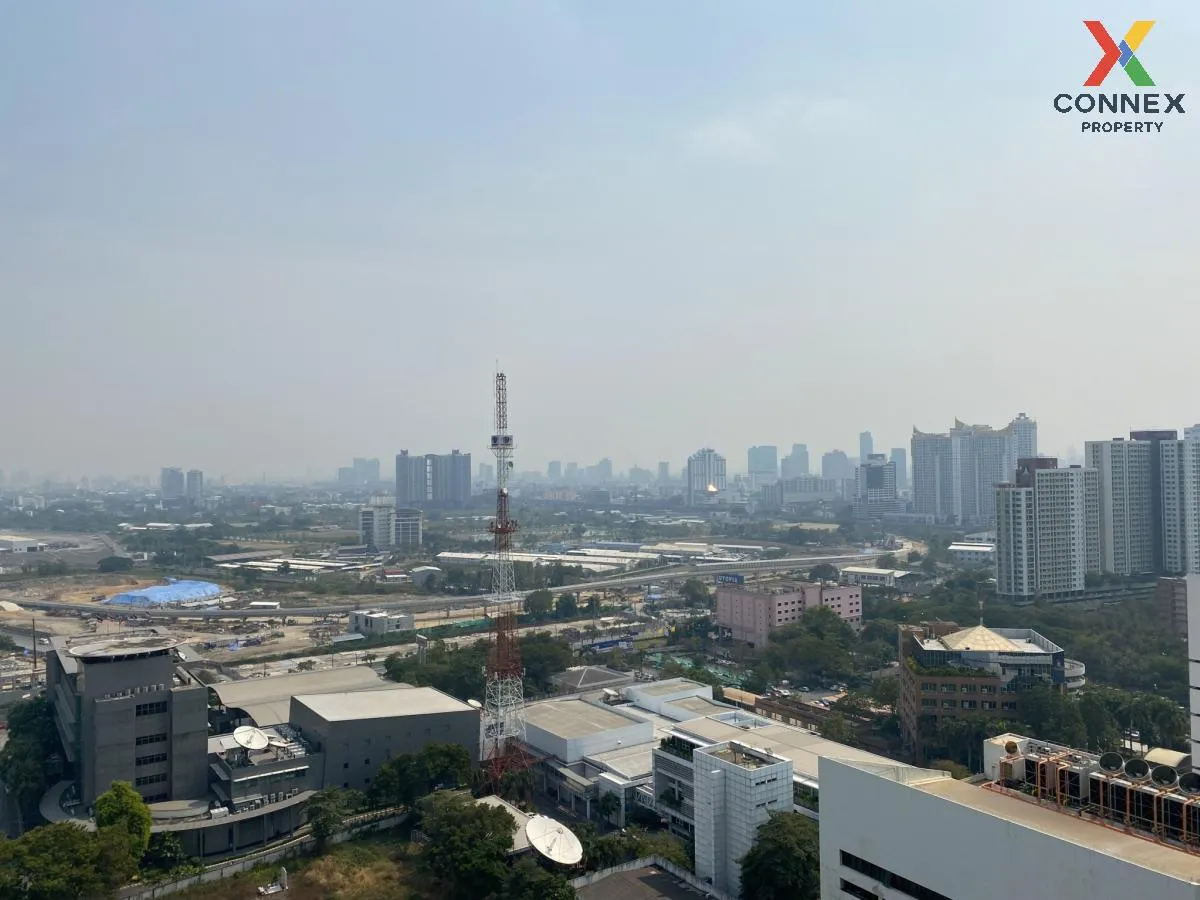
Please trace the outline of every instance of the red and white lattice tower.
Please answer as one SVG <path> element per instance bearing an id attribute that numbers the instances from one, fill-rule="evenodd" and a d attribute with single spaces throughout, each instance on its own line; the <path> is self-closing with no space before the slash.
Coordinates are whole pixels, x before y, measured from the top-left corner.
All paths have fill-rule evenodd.
<path id="1" fill-rule="evenodd" d="M 497 494 L 495 519 L 488 526 L 494 538 L 494 557 L 492 569 L 491 626 L 492 640 L 485 672 L 485 697 L 483 710 L 481 759 L 488 768 L 491 782 L 496 786 L 508 772 L 526 767 L 527 759 L 523 750 L 525 735 L 523 682 L 524 670 L 521 662 L 516 619 L 519 599 L 516 593 L 512 556 L 512 541 L 519 524 L 510 517 L 508 483 L 513 464 L 514 439 L 509 431 L 508 423 L 506 375 L 499 373 L 495 376 L 495 413 L 491 449 L 496 459 Z"/>

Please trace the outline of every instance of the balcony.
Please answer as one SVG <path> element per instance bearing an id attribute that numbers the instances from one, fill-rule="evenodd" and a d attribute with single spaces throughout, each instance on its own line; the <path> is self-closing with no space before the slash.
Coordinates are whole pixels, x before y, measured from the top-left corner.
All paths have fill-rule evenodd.
<path id="1" fill-rule="evenodd" d="M 1084 663 L 1080 661 L 1071 659 L 1064 659 L 1064 676 L 1067 689 L 1072 691 L 1082 688 L 1086 683 L 1086 667 Z"/>

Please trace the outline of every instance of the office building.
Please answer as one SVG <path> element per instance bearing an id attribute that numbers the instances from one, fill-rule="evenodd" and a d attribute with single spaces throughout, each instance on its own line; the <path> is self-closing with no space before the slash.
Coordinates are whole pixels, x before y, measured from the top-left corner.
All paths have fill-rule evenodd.
<path id="1" fill-rule="evenodd" d="M 1130 439 L 1134 441 L 1144 441 L 1150 444 L 1150 520 L 1152 551 L 1155 571 L 1161 573 L 1169 571 L 1166 566 L 1166 552 L 1164 526 L 1166 515 L 1163 505 L 1164 497 L 1164 480 L 1162 446 L 1177 441 L 1178 435 L 1175 430 L 1142 430 L 1130 432 Z"/>
<path id="2" fill-rule="evenodd" d="M 1186 439 L 1182 441 L 1164 440 L 1157 443 L 1159 454 L 1157 472 L 1152 471 L 1152 482 L 1156 473 L 1160 484 L 1157 499 L 1161 514 L 1156 536 L 1162 555 L 1159 568 L 1162 572 L 1179 575 L 1200 573 L 1200 442 Z"/>
<path id="3" fill-rule="evenodd" d="M 487 463 L 480 463 L 478 466 L 478 479 L 484 488 L 494 488 L 496 482 L 495 465 Z"/>
<path id="4" fill-rule="evenodd" d="M 428 475 L 428 465 L 425 456 L 410 455 L 408 450 L 402 450 L 395 458 L 396 506 L 421 506 L 427 503 L 429 498 Z"/>
<path id="5" fill-rule="evenodd" d="M 423 511 L 418 508 L 396 506 L 395 511 L 395 536 L 394 545 L 398 548 L 404 550 L 411 550 L 421 547 L 423 542 Z"/>
<path id="6" fill-rule="evenodd" d="M 997 594 L 1009 598 L 1054 597 L 1068 596 L 1085 591 L 1087 574 L 1100 570 L 1100 508 L 1099 475 L 1095 470 L 1075 467 L 1059 469 L 1055 458 L 1039 457 L 1020 461 L 1014 482 L 999 485 L 995 488 L 997 517 L 996 561 Z"/>
<path id="7" fill-rule="evenodd" d="M 659 461 L 657 468 L 657 482 L 660 484 L 667 484 L 670 480 L 670 466 L 668 461 Z"/>
<path id="8" fill-rule="evenodd" d="M 586 478 L 589 483 L 596 485 L 602 485 L 610 483 L 613 479 L 613 465 L 610 459 L 604 458 L 597 463 L 586 468 Z"/>
<path id="9" fill-rule="evenodd" d="M 862 621 L 862 590 L 860 586 L 825 583 L 798 583 L 763 589 L 750 589 L 734 584 L 718 584 L 716 590 L 716 623 L 736 641 L 743 641 L 760 648 L 766 647 L 771 632 L 778 627 L 798 622 L 807 610 L 819 607 L 831 608 L 843 621 L 858 629 Z"/>
<path id="10" fill-rule="evenodd" d="M 1014 444 L 1014 451 L 1016 459 L 1031 459 L 1038 456 L 1037 431 L 1037 422 L 1022 412 L 1010 423 Z"/>
<path id="11" fill-rule="evenodd" d="M 855 471 L 854 505 L 853 510 L 854 517 L 858 519 L 870 519 L 893 515 L 902 511 L 902 504 L 898 501 L 895 464 L 881 454 L 871 454 L 862 461 Z"/>
<path id="12" fill-rule="evenodd" d="M 781 460 L 781 477 L 785 479 L 808 476 L 810 472 L 808 447 L 804 444 L 794 444 L 790 454 Z"/>
<path id="13" fill-rule="evenodd" d="M 839 482 L 852 481 L 854 476 L 854 467 L 849 458 L 844 451 L 836 449 L 822 454 L 821 477 L 831 479 Z"/>
<path id="14" fill-rule="evenodd" d="M 1200 580 L 1200 574 L 1190 576 L 1162 576 L 1157 579 L 1155 597 L 1160 618 L 1176 637 L 1187 640 L 1189 632 L 1188 627 L 1189 617 L 1188 613 L 1189 577 Z M 1193 657 L 1200 659 L 1200 652 Z"/>
<path id="15" fill-rule="evenodd" d="M 203 471 L 194 469 L 186 472 L 185 487 L 185 493 L 188 500 L 197 502 L 203 499 L 204 491 Z"/>
<path id="16" fill-rule="evenodd" d="M 1185 575 L 1187 611 L 1186 615 L 1189 665 L 1190 726 L 1191 750 L 1192 758 L 1200 769 L 1200 575 Z"/>
<path id="17" fill-rule="evenodd" d="M 547 471 L 547 478 L 555 483 L 562 480 L 562 462 L 556 460 L 548 462 Z"/>
<path id="18" fill-rule="evenodd" d="M 175 500 L 183 498 L 186 490 L 185 483 L 185 477 L 182 469 L 175 467 L 161 469 L 160 478 L 160 495 L 163 500 Z"/>
<path id="19" fill-rule="evenodd" d="M 1101 527 L 1101 570 L 1125 576 L 1149 573 L 1155 571 L 1154 546 L 1151 451 L 1154 445 L 1149 441 L 1116 438 L 1110 441 L 1090 441 L 1085 444 L 1086 466 L 1099 471 Z"/>
<path id="20" fill-rule="evenodd" d="M 710 448 L 703 448 L 688 458 L 685 470 L 685 501 L 688 506 L 698 506 L 718 502 L 726 496 L 726 458 Z"/>
<path id="21" fill-rule="evenodd" d="M 396 507 L 389 502 L 373 502 L 372 504 L 361 507 L 359 511 L 359 544 L 373 549 L 386 549 L 396 545 Z"/>
<path id="22" fill-rule="evenodd" d="M 1104 768 L 1123 762 L 1116 754 L 1106 758 L 1005 733 L 984 744 L 984 759 L 997 773 L 983 785 L 956 779 L 946 773 L 895 764 L 875 765 L 824 757 L 819 766 L 823 798 L 820 829 L 821 900 L 911 900 L 1012 900 L 1015 896 L 1060 900 L 1199 900 L 1200 870 L 1195 853 L 1195 827 L 1200 824 L 1200 808 L 1181 784 L 1166 790 Z M 1150 812 L 1165 814 L 1154 824 Z"/>
<path id="23" fill-rule="evenodd" d="M 840 482 L 830 479 L 812 475 L 784 478 L 773 484 L 761 488 L 759 494 L 760 501 L 766 508 L 792 510 L 801 505 L 818 502 L 828 502 L 837 499 L 840 494 Z"/>
<path id="24" fill-rule="evenodd" d="M 469 505 L 472 494 L 471 477 L 471 454 L 454 450 L 449 454 L 428 454 L 426 458 L 428 462 L 429 480 L 429 501 L 432 506 L 440 508 L 455 508 Z"/>
<path id="25" fill-rule="evenodd" d="M 947 554 L 956 565 L 966 568 L 978 568 L 993 569 L 996 564 L 996 545 L 992 543 L 963 541 L 950 543 L 947 548 Z"/>
<path id="26" fill-rule="evenodd" d="M 354 458 L 353 467 L 356 483 L 363 485 L 375 484 L 380 481 L 381 468 L 379 458 Z"/>
<path id="27" fill-rule="evenodd" d="M 948 434 L 922 432 L 914 428 L 911 441 L 912 463 L 912 507 L 914 512 L 925 515 L 936 521 L 944 519 L 952 508 L 954 489 L 954 472 L 951 460 L 951 442 Z"/>
<path id="28" fill-rule="evenodd" d="M 778 453 L 777 447 L 771 445 L 753 446 L 748 451 L 747 457 L 748 465 L 747 470 L 755 487 L 773 483 L 779 476 Z"/>
<path id="29" fill-rule="evenodd" d="M 567 482 L 572 483 L 578 481 L 579 476 L 578 469 L 578 464 L 574 462 L 567 462 L 564 471 L 564 477 Z"/>
<path id="30" fill-rule="evenodd" d="M 860 433 L 859 438 L 859 459 L 860 463 L 868 459 L 874 452 L 873 437 L 871 431 L 865 431 Z"/>
<path id="31" fill-rule="evenodd" d="M 899 627 L 900 691 L 897 706 L 901 736 L 905 749 L 920 759 L 936 732 L 939 721 L 948 718 L 986 718 L 998 720 L 1020 720 L 1022 694 L 1035 686 L 1068 689 L 1068 667 L 1073 688 L 1082 686 L 1086 670 L 1081 662 L 1067 660 L 1063 649 L 1031 629 L 991 629 L 982 625 L 961 629 L 952 623 L 941 622 Z"/>
<path id="32" fill-rule="evenodd" d="M 898 492 L 903 493 L 907 492 L 909 487 L 908 470 L 908 453 L 906 449 L 902 448 L 892 448 L 890 451 L 890 461 L 894 464 L 896 483 Z"/>

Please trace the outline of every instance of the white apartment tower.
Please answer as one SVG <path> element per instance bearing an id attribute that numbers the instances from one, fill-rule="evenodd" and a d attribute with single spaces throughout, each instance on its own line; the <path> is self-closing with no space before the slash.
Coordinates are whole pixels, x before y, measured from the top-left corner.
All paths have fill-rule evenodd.
<path id="1" fill-rule="evenodd" d="M 948 434 L 924 433 L 914 427 L 911 442 L 913 505 L 914 512 L 942 519 L 950 508 L 953 491 L 953 474 L 951 462 L 951 446 Z"/>
<path id="2" fill-rule="evenodd" d="M 695 506 L 717 501 L 726 491 L 726 458 L 711 448 L 703 448 L 688 458 L 685 475 L 685 500 L 688 506 Z"/>
<path id="3" fill-rule="evenodd" d="M 1100 569 L 1100 508 L 1099 475 L 1095 470 L 1075 467 L 1059 469 L 1054 458 L 1023 459 L 1017 470 L 1015 482 L 996 487 L 997 527 L 997 591 L 999 595 L 1017 598 L 1070 595 L 1084 590 L 1087 574 Z"/>
<path id="4" fill-rule="evenodd" d="M 1200 575 L 1187 575 L 1186 579 L 1188 632 L 1188 641 L 1190 713 L 1190 725 L 1191 751 L 1194 771 L 1200 772 Z"/>
<path id="5" fill-rule="evenodd" d="M 359 543 L 378 549 L 391 547 L 396 545 L 396 507 L 387 501 L 376 501 L 359 509 Z"/>
<path id="6" fill-rule="evenodd" d="M 1187 439 L 1180 441 L 1164 441 L 1159 444 L 1161 467 L 1164 571 L 1173 574 L 1200 574 L 1200 441 Z"/>
<path id="7" fill-rule="evenodd" d="M 1037 456 L 1037 423 L 1023 412 L 1011 421 L 1009 426 L 1013 436 L 1015 456 L 1017 460 L 1033 458 Z"/>
<path id="8" fill-rule="evenodd" d="M 1101 524 L 1101 567 L 1103 571 L 1126 576 L 1153 572 L 1155 568 L 1152 517 L 1151 458 L 1152 442 L 1116 438 L 1109 441 L 1087 442 L 1085 446 L 1085 466 L 1099 471 Z"/>

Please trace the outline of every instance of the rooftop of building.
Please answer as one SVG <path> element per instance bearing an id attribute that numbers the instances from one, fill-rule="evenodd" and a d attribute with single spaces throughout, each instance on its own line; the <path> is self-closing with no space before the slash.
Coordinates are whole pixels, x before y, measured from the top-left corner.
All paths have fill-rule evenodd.
<path id="1" fill-rule="evenodd" d="M 681 721 L 725 712 L 735 708 L 727 704 L 722 704 L 701 696 L 692 696 L 669 702 L 662 711 L 668 715 Z"/>
<path id="2" fill-rule="evenodd" d="M 111 639 L 89 640 L 82 643 L 69 645 L 65 647 L 67 653 L 73 658 L 91 661 L 100 660 L 113 660 L 123 658 L 160 654 L 180 646 L 181 640 L 171 635 L 148 635 L 126 636 Z"/>
<path id="3" fill-rule="evenodd" d="M 696 900 L 699 895 L 696 890 L 658 867 L 649 867 L 613 873 L 577 890 L 578 900 Z"/>
<path id="4" fill-rule="evenodd" d="M 947 550 L 950 552 L 963 551 L 961 552 L 972 551 L 976 552 L 983 551 L 995 551 L 995 544 L 990 542 L 962 541 L 949 544 Z"/>
<path id="5" fill-rule="evenodd" d="M 381 690 L 395 687 L 395 683 L 383 681 L 371 666 L 353 666 L 338 669 L 292 673 L 267 677 L 215 683 L 209 686 L 224 706 L 243 710 L 260 726 L 277 725 L 288 721 L 291 697 L 295 695 L 311 695 L 323 692 L 340 692 L 354 690 Z"/>
<path id="6" fill-rule="evenodd" d="M 525 711 L 525 724 L 534 726 L 563 739 L 572 739 L 620 728 L 626 728 L 645 722 L 641 718 L 618 711 L 613 708 L 591 703 L 577 698 L 548 700 L 528 705 Z"/>
<path id="7" fill-rule="evenodd" d="M 1061 652 L 1062 648 L 1030 629 L 991 629 L 981 624 L 938 637 L 918 638 L 923 650 L 965 652 L 970 651 L 1017 654 L 1045 655 L 1049 653 Z"/>
<path id="8" fill-rule="evenodd" d="M 632 675 L 602 666 L 576 666 L 554 676 L 552 680 L 563 688 L 578 691 L 592 690 L 609 684 L 632 680 Z"/>
<path id="9" fill-rule="evenodd" d="M 703 751 L 707 755 L 749 770 L 753 770 L 781 762 L 782 757 L 775 757 L 771 754 L 754 750 L 735 742 L 729 742 L 721 746 L 708 748 Z"/>
<path id="10" fill-rule="evenodd" d="M 525 829 L 532 817 L 512 804 L 495 795 L 488 795 L 477 799 L 476 803 L 496 808 L 504 809 L 514 819 L 513 845 L 510 852 L 515 854 L 530 850 L 531 846 Z"/>
<path id="11" fill-rule="evenodd" d="M 825 757 L 855 762 L 891 766 L 898 765 L 895 761 L 866 751 L 830 741 L 813 732 L 769 720 L 746 712 L 732 711 L 680 723 L 675 727 L 675 733 L 707 744 L 734 742 L 749 748 L 762 750 L 792 762 L 794 775 L 816 784 L 820 759 Z"/>
<path id="12" fill-rule="evenodd" d="M 923 780 L 912 784 L 915 789 L 945 800 L 1070 843 L 1194 884 L 1200 884 L 1200 862 L 1195 855 L 1178 848 L 1151 840 L 1069 812 L 1048 808 L 1015 792 L 1004 791 L 987 785 L 974 785 L 951 778 Z"/>
<path id="13" fill-rule="evenodd" d="M 379 688 L 355 691 L 297 695 L 292 698 L 328 722 L 460 712 L 477 712 L 472 706 L 432 687 L 412 687 L 392 684 L 386 689 Z"/>
<path id="14" fill-rule="evenodd" d="M 908 576 L 915 576 L 921 573 L 904 570 L 896 570 L 865 566 L 844 566 L 839 569 L 844 574 L 848 573 L 860 575 L 889 576 L 897 578 Z"/>
<path id="15" fill-rule="evenodd" d="M 683 677 L 676 677 L 648 683 L 641 683 L 634 686 L 636 692 L 649 697 L 661 697 L 680 692 L 705 687 L 700 683 Z"/>
<path id="16" fill-rule="evenodd" d="M 656 740 L 586 756 L 583 761 L 599 769 L 604 770 L 619 778 L 629 781 L 649 776 L 653 769 L 653 750 L 658 744 Z"/>

